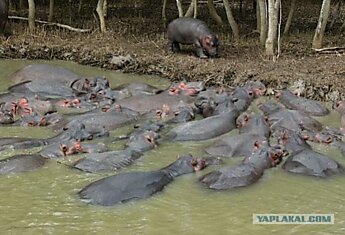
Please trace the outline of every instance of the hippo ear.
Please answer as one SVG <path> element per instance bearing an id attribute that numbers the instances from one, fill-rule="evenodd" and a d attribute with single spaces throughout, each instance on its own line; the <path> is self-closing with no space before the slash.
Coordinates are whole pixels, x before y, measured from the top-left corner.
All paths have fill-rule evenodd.
<path id="1" fill-rule="evenodd" d="M 200 38 L 202 39 L 200 40 L 203 47 L 204 46 L 209 46 L 207 47 L 211 46 L 212 38 L 211 36 L 205 36 Z"/>
<path id="2" fill-rule="evenodd" d="M 255 141 L 254 146 L 255 150 L 258 150 L 260 147 L 260 142 L 259 141 Z"/>

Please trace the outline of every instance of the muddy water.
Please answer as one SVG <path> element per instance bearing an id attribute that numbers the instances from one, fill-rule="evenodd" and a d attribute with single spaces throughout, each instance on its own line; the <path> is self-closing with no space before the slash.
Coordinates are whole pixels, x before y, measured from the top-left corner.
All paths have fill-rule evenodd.
<path id="1" fill-rule="evenodd" d="M 279 167 L 266 171 L 264 177 L 256 184 L 251 187 L 230 192 L 217 192 L 205 189 L 197 182 L 197 178 L 211 169 L 206 171 L 179 177 L 162 192 L 149 199 L 132 202 L 128 204 L 105 208 L 85 204 L 79 200 L 76 194 L 83 186 L 106 175 L 84 173 L 69 169 L 63 164 L 52 161 L 42 169 L 29 173 L 5 176 L 0 176 L 0 234 L 138 234 L 272 234 L 345 234 L 345 177 L 339 176 L 330 178 L 325 180 L 298 176 L 285 173 Z M 196 143 L 163 143 L 156 149 L 149 152 L 136 163 L 125 171 L 145 171 L 160 168 L 172 162 L 178 154 L 189 153 L 196 155 L 202 154 L 201 148 L 212 141 Z M 252 225 L 252 213 L 328 213 L 335 214 L 335 225 Z M 120 73 L 110 72 L 66 62 L 48 62 L 55 64 L 62 65 L 84 75 L 104 75 L 110 78 L 112 84 L 135 81 L 144 81 L 162 87 L 167 86 L 167 81 L 155 77 L 125 75 Z M 52 136 L 51 132 L 46 129 L 22 128 L 0 128 L 0 136 L 23 136 L 35 138 Z M 21 61 L 0 61 L 0 89 L 4 90 L 10 84 L 5 78 L 19 68 L 33 62 Z M 327 154 L 341 163 L 345 166 L 345 160 L 339 152 L 327 147 L 317 145 L 316 149 Z M 339 117 L 335 114 L 322 121 L 336 125 L 339 121 Z M 10 156 L 15 153 L 11 150 L 1 153 L 1 159 Z"/>

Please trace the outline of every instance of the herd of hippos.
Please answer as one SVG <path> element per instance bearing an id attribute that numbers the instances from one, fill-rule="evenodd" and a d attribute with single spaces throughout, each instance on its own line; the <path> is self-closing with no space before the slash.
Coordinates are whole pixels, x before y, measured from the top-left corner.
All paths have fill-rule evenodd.
<path id="1" fill-rule="evenodd" d="M 176 161 L 157 171 L 120 173 L 95 181 L 82 189 L 77 193 L 82 200 L 95 205 L 109 206 L 141 198 L 146 198 L 160 191 L 177 176 L 202 170 L 209 165 L 220 165 L 223 158 L 244 157 L 240 163 L 220 168 L 202 176 L 198 179 L 205 187 L 216 190 L 232 189 L 248 186 L 258 181 L 267 169 L 274 167 L 282 162 L 282 169 L 292 173 L 318 177 L 326 177 L 344 172 L 343 168 L 338 162 L 327 156 L 312 149 L 307 141 L 331 145 L 345 155 L 344 128 L 326 128 L 312 116 L 325 116 L 329 114 L 329 110 L 318 102 L 301 97 L 286 89 L 278 92 L 275 101 L 269 101 L 259 104 L 257 112 L 248 112 L 248 108 L 253 106 L 252 101 L 266 93 L 266 86 L 258 81 L 252 81 L 235 88 L 205 87 L 202 82 L 180 82 L 172 85 L 164 91 L 144 83 L 133 83 L 111 88 L 107 79 L 103 77 L 84 78 L 62 67 L 40 64 L 26 66 L 9 77 L 15 85 L 9 87 L 7 92 L 0 95 L 0 125 L 13 126 L 49 127 L 56 132 L 56 136 L 45 139 L 19 138 L 0 138 L 0 151 L 8 149 L 28 149 L 41 146 L 40 152 L 33 154 L 21 154 L 0 160 L 0 174 L 5 174 L 31 171 L 43 167 L 48 160 L 63 158 L 75 154 L 83 154 L 81 158 L 66 166 L 72 169 L 92 173 L 107 172 L 116 172 L 123 168 L 128 167 L 150 150 L 159 147 L 159 143 L 165 141 L 197 141 L 208 140 L 218 137 L 213 143 L 203 148 L 207 157 L 196 158 L 188 154 L 181 155 Z M 218 55 L 218 39 L 201 20 L 180 17 L 169 24 L 167 33 L 169 50 L 175 52 L 180 50 L 180 44 L 195 44 L 197 56 L 201 58 L 214 57 Z M 91 139 L 108 137 L 110 132 L 128 125 L 134 125 L 133 131 L 126 136 L 117 139 L 128 139 L 122 150 L 111 151 L 105 143 L 87 143 Z M 345 101 L 337 101 L 333 107 L 342 116 L 341 123 L 345 128 Z M 234 130 L 238 129 L 238 135 L 224 135 Z M 72 109 L 80 110 L 72 113 L 67 111 Z"/>
<path id="2" fill-rule="evenodd" d="M 82 200 L 95 205 L 109 206 L 135 199 L 146 198 L 161 190 L 177 176 L 201 170 L 209 165 L 221 165 L 224 158 L 243 157 L 241 162 L 212 171 L 199 178 L 200 183 L 208 188 L 216 190 L 232 189 L 248 186 L 258 181 L 266 170 L 282 163 L 281 169 L 292 173 L 318 177 L 326 177 L 344 172 L 343 167 L 335 160 L 312 149 L 307 141 L 331 145 L 337 148 L 345 155 L 344 129 L 326 127 L 312 117 L 325 116 L 329 114 L 329 110 L 318 102 L 301 97 L 286 89 L 277 92 L 275 98 L 258 104 L 251 102 L 266 93 L 266 86 L 258 81 L 250 81 L 240 87 L 230 88 L 211 87 L 206 88 L 202 82 L 181 82 L 172 84 L 165 91 L 144 83 L 129 83 L 112 89 L 105 77 L 84 78 L 62 67 L 43 64 L 32 64 L 21 69 L 10 76 L 10 80 L 15 84 L 8 88 L 7 92 L 0 95 L 0 124 L 4 126 L 13 126 L 48 127 L 56 132 L 56 136 L 45 139 L 10 137 L 0 138 L 0 151 L 8 149 L 28 149 L 41 146 L 39 153 L 29 154 L 21 154 L 0 160 L 0 174 L 25 172 L 38 169 L 52 159 L 63 159 L 74 154 L 83 154 L 80 159 L 65 165 L 73 170 L 95 173 L 106 172 L 116 172 L 117 174 L 96 181 L 79 190 L 78 195 Z M 117 173 L 120 169 L 128 167 L 150 150 L 158 147 L 161 142 L 196 141 L 209 140 L 214 138 L 214 142 L 203 147 L 206 157 L 195 158 L 189 154 L 183 154 L 174 162 L 160 170 L 144 172 Z M 120 150 L 110 150 L 103 140 L 96 143 L 87 140 L 109 137 L 109 132 L 125 126 L 134 126 L 133 131 L 126 136 L 114 137 L 112 141 L 119 139 L 127 139 L 126 145 Z M 342 115 L 342 125 L 345 125 L 345 101 L 338 101 L 332 107 Z M 239 129 L 237 135 L 225 135 L 235 129 Z"/>

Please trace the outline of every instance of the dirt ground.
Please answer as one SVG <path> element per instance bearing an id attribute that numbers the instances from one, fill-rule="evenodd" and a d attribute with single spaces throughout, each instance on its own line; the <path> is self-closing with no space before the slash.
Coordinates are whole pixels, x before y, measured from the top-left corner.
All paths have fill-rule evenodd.
<path id="1" fill-rule="evenodd" d="M 94 29 L 91 33 L 84 34 L 68 31 L 55 27 L 37 24 L 36 32 L 28 32 L 25 21 L 11 21 L 12 36 L 6 39 L 0 36 L 0 58 L 9 59 L 15 58 L 36 59 L 57 59 L 75 61 L 81 64 L 96 66 L 108 69 L 114 69 L 132 73 L 155 74 L 174 80 L 203 80 L 208 85 L 233 86 L 242 84 L 249 80 L 260 80 L 272 89 L 290 87 L 300 89 L 301 93 L 307 97 L 323 101 L 332 101 L 345 98 L 345 54 L 340 52 L 321 54 L 311 50 L 311 43 L 318 16 L 319 5 L 310 5 L 316 9 L 307 12 L 297 11 L 290 35 L 282 40 L 282 53 L 275 62 L 268 60 L 258 42 L 259 35 L 253 32 L 256 22 L 252 10 L 249 6 L 241 14 L 234 8 L 234 13 L 239 22 L 241 37 L 241 41 L 237 43 L 232 39 L 229 26 L 217 26 L 210 20 L 206 10 L 201 6 L 200 13 L 200 18 L 208 22 L 219 37 L 221 42 L 220 51 L 220 58 L 203 60 L 195 57 L 193 47 L 183 47 L 183 52 L 179 54 L 170 54 L 166 53 L 165 29 L 161 20 L 160 11 L 160 5 L 155 4 L 151 6 L 137 6 L 125 5 L 109 6 L 107 24 L 108 32 L 102 35 L 97 30 L 97 23 L 91 15 L 73 19 L 73 26 Z M 336 30 L 328 30 L 324 42 L 325 47 L 337 46 L 341 47 L 345 46 L 344 32 Z M 68 24 L 68 17 L 62 17 L 64 10 L 57 7 L 56 21 Z M 130 60 L 122 64 L 114 63 L 113 58 L 118 56 L 129 56 Z M 176 15 L 176 10 L 173 5 L 168 5 L 168 19 L 172 20 Z M 45 7 L 38 7 L 38 18 L 46 19 Z M 10 15 L 21 15 L 19 11 L 12 10 Z M 221 15 L 225 14 L 220 10 Z"/>

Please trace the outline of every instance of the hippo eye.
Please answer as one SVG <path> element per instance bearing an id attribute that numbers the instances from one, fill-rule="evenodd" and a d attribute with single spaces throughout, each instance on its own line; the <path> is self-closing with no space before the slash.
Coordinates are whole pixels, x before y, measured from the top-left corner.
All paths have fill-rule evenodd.
<path id="1" fill-rule="evenodd" d="M 93 135 L 91 133 L 87 138 L 88 140 L 92 140 L 93 139 Z"/>
<path id="2" fill-rule="evenodd" d="M 196 159 L 192 159 L 191 161 L 191 165 L 194 167 L 198 165 L 198 163 Z"/>
<path id="3" fill-rule="evenodd" d="M 32 121 L 31 121 L 26 124 L 29 126 L 35 126 L 35 123 Z"/>

